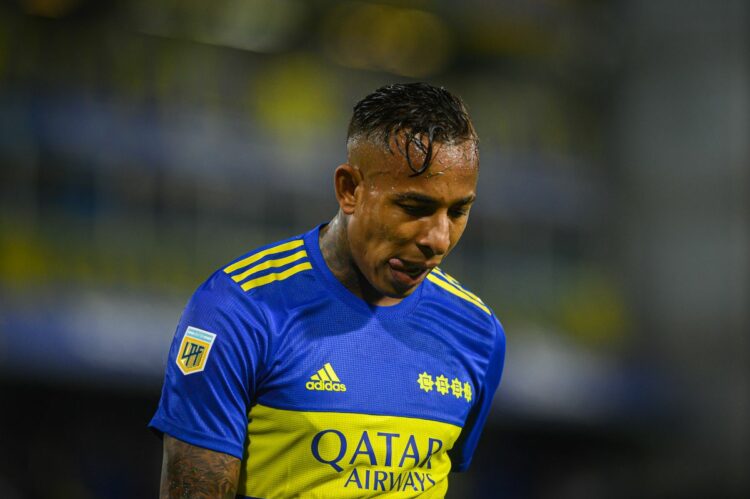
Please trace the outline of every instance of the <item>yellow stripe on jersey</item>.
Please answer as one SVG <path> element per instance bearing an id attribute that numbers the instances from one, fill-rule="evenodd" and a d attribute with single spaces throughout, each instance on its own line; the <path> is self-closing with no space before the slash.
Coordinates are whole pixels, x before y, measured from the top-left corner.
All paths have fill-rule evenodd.
<path id="1" fill-rule="evenodd" d="M 264 276 L 253 279 L 241 284 L 242 289 L 245 291 L 277 281 L 282 281 L 300 272 L 312 269 L 310 262 L 304 262 L 294 266 L 282 272 L 269 274 Z"/>
<path id="2" fill-rule="evenodd" d="M 435 268 L 434 271 L 438 275 L 443 277 L 462 291 L 477 301 L 484 303 L 478 296 L 461 286 L 458 280 L 457 280 L 439 268 Z"/>
<path id="3" fill-rule="evenodd" d="M 272 268 L 276 268 L 281 267 L 287 264 L 301 259 L 307 256 L 306 250 L 302 250 L 283 258 L 271 260 L 267 260 L 262 263 L 251 267 L 242 273 L 232 276 L 232 278 L 235 282 L 239 282 L 245 279 L 249 276 L 258 272 Z"/>
<path id="4" fill-rule="evenodd" d="M 427 279 L 452 294 L 473 304 L 488 314 L 491 314 L 489 308 L 480 301 L 474 298 L 468 294 L 462 289 L 430 273 L 427 275 Z"/>
<path id="5" fill-rule="evenodd" d="M 447 452 L 452 448 L 461 431 L 459 426 L 427 419 L 354 413 L 312 412 L 285 410 L 256 405 L 250 411 L 245 456 L 240 475 L 238 494 L 252 497 L 279 498 L 283 497 L 342 498 L 380 497 L 387 498 L 443 498 L 446 494 L 451 463 Z"/>
<path id="6" fill-rule="evenodd" d="M 293 249 L 302 246 L 305 242 L 301 239 L 297 239 L 280 245 L 269 248 L 249 256 L 225 268 L 224 272 L 228 274 L 240 269 L 248 266 L 268 255 L 274 254 Z"/>
<path id="7" fill-rule="evenodd" d="M 332 380 L 326 371 L 322 368 L 318 370 L 317 375 L 313 375 L 318 377 L 316 380 L 327 381 L 332 381 Z"/>
<path id="8" fill-rule="evenodd" d="M 433 272 L 439 275 L 444 277 L 453 284 L 458 285 L 459 283 L 456 279 L 451 276 L 443 271 L 438 267 L 437 267 L 433 269 Z"/>
<path id="9" fill-rule="evenodd" d="M 336 382 L 340 382 L 340 380 L 333 369 L 330 363 L 326 363 L 323 368 L 331 380 L 331 381 Z"/>

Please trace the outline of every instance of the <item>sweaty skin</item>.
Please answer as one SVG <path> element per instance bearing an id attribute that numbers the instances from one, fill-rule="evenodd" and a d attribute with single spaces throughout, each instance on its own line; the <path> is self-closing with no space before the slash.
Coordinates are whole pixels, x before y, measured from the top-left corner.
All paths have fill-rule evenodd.
<path id="1" fill-rule="evenodd" d="M 238 483 L 240 467 L 240 460 L 232 456 L 188 444 L 165 434 L 164 439 L 164 452 L 160 491 L 160 499 L 231 499 L 235 497 Z"/>
<path id="2" fill-rule="evenodd" d="M 469 210 L 474 199 L 478 174 L 478 156 L 475 142 L 470 140 L 458 143 L 437 143 L 434 147 L 433 158 L 429 169 L 421 175 L 414 175 L 398 145 L 388 148 L 371 140 L 356 137 L 349 144 L 348 162 L 338 167 L 333 178 L 340 210 L 330 224 L 321 230 L 320 243 L 323 257 L 334 275 L 355 295 L 374 305 L 394 305 L 413 292 L 429 271 L 440 263 L 458 242 L 466 226 Z M 402 135 L 391 140 L 404 140 Z"/>

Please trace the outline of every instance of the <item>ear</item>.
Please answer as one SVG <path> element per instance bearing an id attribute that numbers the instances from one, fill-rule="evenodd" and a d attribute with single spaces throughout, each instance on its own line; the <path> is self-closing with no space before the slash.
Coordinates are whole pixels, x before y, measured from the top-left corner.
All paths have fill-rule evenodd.
<path id="1" fill-rule="evenodd" d="M 336 197 L 340 208 L 343 213 L 349 215 L 353 214 L 357 203 L 360 190 L 358 189 L 362 182 L 362 176 L 360 171 L 350 165 L 345 163 L 337 167 L 334 174 L 334 185 Z"/>

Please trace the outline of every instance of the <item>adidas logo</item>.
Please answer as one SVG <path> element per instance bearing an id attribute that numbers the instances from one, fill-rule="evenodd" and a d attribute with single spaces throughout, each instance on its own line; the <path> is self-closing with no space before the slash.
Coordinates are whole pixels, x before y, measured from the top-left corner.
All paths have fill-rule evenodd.
<path id="1" fill-rule="evenodd" d="M 342 383 L 333 369 L 330 363 L 326 363 L 322 368 L 318 370 L 316 374 L 313 374 L 305 386 L 307 390 L 316 391 L 323 391 L 346 392 L 346 385 Z"/>

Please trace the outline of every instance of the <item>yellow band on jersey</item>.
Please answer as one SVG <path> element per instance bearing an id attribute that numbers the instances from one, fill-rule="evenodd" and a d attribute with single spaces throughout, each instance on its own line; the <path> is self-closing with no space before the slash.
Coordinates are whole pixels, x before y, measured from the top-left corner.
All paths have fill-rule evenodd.
<path id="1" fill-rule="evenodd" d="M 257 405 L 250 411 L 244 466 L 241 472 L 238 494 L 269 499 L 289 497 L 290 491 L 304 491 L 305 498 L 355 498 L 376 496 L 386 498 L 443 498 L 446 494 L 451 463 L 447 451 L 451 449 L 462 429 L 458 426 L 438 421 L 405 417 L 348 413 L 292 411 Z"/>
<path id="2" fill-rule="evenodd" d="M 283 258 L 267 260 L 246 270 L 239 274 L 231 276 L 235 282 L 239 282 L 245 279 L 251 275 L 268 269 L 282 267 L 290 263 L 301 259 L 307 257 L 306 251 L 302 250 Z"/>
<path id="3" fill-rule="evenodd" d="M 488 314 L 492 314 L 491 313 L 488 307 L 472 294 L 469 293 L 461 287 L 457 286 L 430 273 L 431 274 L 427 274 L 427 279 L 450 293 L 473 304 Z"/>
<path id="4" fill-rule="evenodd" d="M 252 279 L 241 284 L 241 288 L 245 291 L 277 281 L 282 281 L 300 272 L 312 269 L 310 262 L 305 262 L 294 266 L 282 272 L 269 274 L 258 278 Z"/>
<path id="5" fill-rule="evenodd" d="M 461 286 L 460 282 L 450 275 L 443 271 L 439 268 L 434 268 L 433 272 L 440 276 L 441 276 L 457 287 L 466 294 L 477 301 L 483 304 L 484 302 L 475 294 L 471 292 L 465 288 Z"/>
<path id="6" fill-rule="evenodd" d="M 297 239 L 255 253 L 225 268 L 223 272 L 229 274 L 237 270 L 248 266 L 268 255 L 279 253 L 303 246 L 304 242 L 302 239 Z"/>

